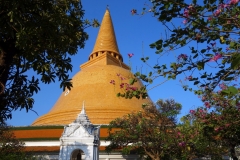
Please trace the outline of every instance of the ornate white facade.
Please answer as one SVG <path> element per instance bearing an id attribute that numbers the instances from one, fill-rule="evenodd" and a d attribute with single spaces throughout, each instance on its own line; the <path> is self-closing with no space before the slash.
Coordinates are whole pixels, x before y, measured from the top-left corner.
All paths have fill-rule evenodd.
<path id="1" fill-rule="evenodd" d="M 99 148 L 98 150 L 99 142 L 99 134 L 100 126 L 96 127 L 90 122 L 86 113 L 83 104 L 83 108 L 81 112 L 78 116 L 76 120 L 72 123 L 64 127 L 64 130 L 62 135 L 60 139 L 60 147 L 59 160 L 79 160 L 84 158 L 86 160 L 99 160 Z M 82 156 L 84 153 L 84 157 Z"/>

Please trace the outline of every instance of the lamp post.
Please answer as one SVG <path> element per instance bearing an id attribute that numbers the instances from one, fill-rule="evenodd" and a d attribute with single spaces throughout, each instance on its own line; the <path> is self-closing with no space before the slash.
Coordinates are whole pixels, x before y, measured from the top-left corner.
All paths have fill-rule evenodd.
<path id="1" fill-rule="evenodd" d="M 99 144 L 99 140 L 98 139 L 94 139 L 93 144 L 93 152 L 94 156 L 93 154 L 93 160 L 98 160 L 99 158 L 98 148 Z"/>

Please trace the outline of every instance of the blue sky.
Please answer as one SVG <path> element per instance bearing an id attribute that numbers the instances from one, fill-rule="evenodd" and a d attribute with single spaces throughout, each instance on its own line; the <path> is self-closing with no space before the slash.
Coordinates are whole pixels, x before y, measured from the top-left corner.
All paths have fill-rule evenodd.
<path id="1" fill-rule="evenodd" d="M 142 0 L 130 0 L 132 1 L 124 0 L 119 1 L 113 0 L 83 0 L 82 2 L 85 13 L 85 18 L 90 19 L 97 19 L 101 22 L 103 16 L 108 5 L 112 19 L 119 49 L 123 57 L 126 64 L 129 65 L 128 53 L 134 53 L 134 55 L 131 59 L 130 62 L 133 72 L 141 70 L 144 73 L 151 71 L 151 68 L 142 63 L 140 59 L 143 55 L 151 57 L 149 63 L 152 65 L 158 62 L 161 64 L 169 64 L 170 61 L 176 61 L 177 56 L 182 53 L 189 52 L 188 48 L 185 48 L 171 52 L 162 56 L 155 55 L 155 49 L 150 49 L 149 45 L 164 36 L 165 36 L 166 30 L 150 13 L 143 16 L 133 16 L 130 11 L 135 8 L 139 11 L 143 8 L 146 1 Z M 181 114 L 182 115 L 188 114 L 190 110 L 202 105 L 202 103 L 198 97 L 191 92 L 182 90 L 180 80 L 184 81 L 184 83 L 189 83 L 184 80 L 185 75 L 183 75 L 174 80 L 166 81 L 162 78 L 157 79 L 149 88 L 155 88 L 150 90 L 149 91 L 149 95 L 154 102 L 160 99 L 167 99 L 172 98 L 181 103 L 183 107 Z M 25 110 L 13 112 L 13 118 L 7 122 L 14 126 L 23 126 L 30 125 L 35 119 L 49 111 L 53 106 L 59 97 L 62 91 L 59 86 L 58 82 L 47 85 L 48 84 L 41 84 L 41 91 L 34 96 L 35 102 L 33 110 L 35 110 L 38 114 L 38 115 L 30 110 L 27 114 Z M 86 43 L 85 48 L 78 51 L 78 54 L 72 57 L 73 72 L 69 73 L 71 78 L 80 70 L 79 66 L 88 60 L 88 57 L 93 49 L 99 28 L 88 28 L 87 31 L 89 35 L 89 39 Z M 172 22 L 180 26 L 181 20 Z M 36 73 L 28 72 L 30 77 Z M 158 86 L 156 86 L 161 83 L 164 83 Z"/>

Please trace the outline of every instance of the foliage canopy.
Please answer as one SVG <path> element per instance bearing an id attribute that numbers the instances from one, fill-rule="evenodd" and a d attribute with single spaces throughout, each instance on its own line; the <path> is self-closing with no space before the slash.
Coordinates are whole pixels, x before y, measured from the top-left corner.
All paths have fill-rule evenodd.
<path id="1" fill-rule="evenodd" d="M 191 145 L 200 153 L 206 153 L 202 152 L 201 147 L 206 149 L 213 154 L 220 156 L 227 153 L 226 148 L 229 150 L 230 155 L 234 160 L 238 159 L 236 155 L 236 147 L 240 145 L 239 141 L 240 111 L 240 102 L 239 69 L 240 63 L 239 58 L 240 36 L 240 25 L 239 21 L 240 17 L 240 9 L 239 0 L 208 0 L 200 1 L 194 0 L 190 1 L 178 0 L 151 0 L 143 9 L 142 13 L 138 13 L 136 8 L 130 12 L 134 15 L 142 15 L 148 13 L 153 15 L 166 29 L 166 35 L 149 46 L 157 51 L 155 53 L 161 56 L 166 53 L 170 54 L 177 51 L 177 58 L 169 64 L 164 64 L 164 62 L 157 62 L 153 66 L 147 63 L 151 57 L 143 57 L 142 61 L 152 68 L 150 72 L 146 74 L 139 72 L 135 74 L 136 79 L 141 79 L 147 85 L 152 84 L 155 79 L 159 77 L 163 77 L 167 79 L 176 79 L 181 75 L 186 76 L 182 85 L 184 90 L 192 91 L 201 98 L 204 106 L 194 110 L 190 110 L 190 114 L 185 117 L 184 124 L 179 126 L 179 129 L 184 128 L 197 137 L 193 139 L 187 132 L 183 132 L 183 137 L 189 137 L 184 140 L 186 152 L 189 146 L 192 152 Z M 119 93 L 119 95 L 128 98 L 136 97 L 138 98 L 147 96 L 147 89 L 142 88 L 127 94 Z M 205 147 L 212 146 L 217 150 L 210 150 Z M 195 88 L 185 84 L 192 83 Z M 189 152 L 187 155 L 196 155 Z M 204 134 L 195 134 L 200 132 Z"/>
<path id="2" fill-rule="evenodd" d="M 166 29 L 166 36 L 149 45 L 149 46 L 157 51 L 155 53 L 161 56 L 166 53 L 171 54 L 173 51 L 178 52 L 176 60 L 169 64 L 160 63 L 158 62 L 154 65 L 148 64 L 148 66 L 152 66 L 152 71 L 146 74 L 138 72 L 134 75 L 143 81 L 148 85 L 152 83 L 156 78 L 161 77 L 169 79 L 175 79 L 180 75 L 185 75 L 185 80 L 193 83 L 196 87 L 194 89 L 183 83 L 183 88 L 190 91 L 194 90 L 195 94 L 200 95 L 207 89 L 214 92 L 218 90 L 222 91 L 222 85 L 226 85 L 229 86 L 221 94 L 233 94 L 238 95 L 239 84 L 235 82 L 239 79 L 239 68 L 240 64 L 239 57 L 239 48 L 240 44 L 239 39 L 240 30 L 239 19 L 240 18 L 239 14 L 240 8 L 238 0 L 231 0 L 227 1 L 217 0 L 207 0 L 201 1 L 194 0 L 190 2 L 187 2 L 183 0 L 171 0 L 167 1 L 163 0 L 151 0 L 143 9 L 142 13 L 138 13 L 136 9 L 134 9 L 130 12 L 135 15 L 140 15 L 148 13 L 153 15 Z M 145 95 L 147 90 L 142 89 L 135 95 L 134 96 Z M 142 61 L 147 64 L 151 57 L 143 57 Z M 132 96 L 124 96 L 128 98 Z M 185 50 L 178 50 L 182 48 Z"/>
<path id="3" fill-rule="evenodd" d="M 175 138 L 176 134 L 176 127 L 174 121 L 167 117 L 173 117 L 175 113 L 171 112 L 169 108 L 175 109 L 177 113 L 181 110 L 181 105 L 173 100 L 168 100 L 165 102 L 159 100 L 159 108 L 154 107 L 156 106 L 148 105 L 144 106 L 142 111 L 137 112 L 126 115 L 124 117 L 118 118 L 111 122 L 109 126 L 109 137 L 106 139 L 110 141 L 110 145 L 105 149 L 109 152 L 116 149 L 122 149 L 124 154 L 128 154 L 133 151 L 139 154 L 145 154 L 154 159 L 159 159 L 162 157 L 169 158 L 172 154 L 177 152 L 180 154 L 178 147 L 178 140 Z"/>
<path id="4" fill-rule="evenodd" d="M 11 118 L 11 111 L 19 109 L 32 109 L 34 101 L 32 96 L 40 90 L 39 85 L 40 81 L 47 84 L 54 82 L 56 78 L 61 82 L 60 87 L 64 89 L 66 88 L 70 89 L 72 86 L 68 73 L 72 68 L 70 56 L 75 55 L 79 48 L 83 48 L 88 36 L 84 29 L 90 26 L 99 26 L 98 22 L 95 20 L 92 22 L 83 19 L 84 13 L 80 0 L 25 0 L 21 1 L 17 0 L 0 0 L 0 83 L 0 109 L 1 119 Z M 30 77 L 25 73 L 30 70 L 34 71 L 39 75 Z"/>
<path id="5" fill-rule="evenodd" d="M 16 138 L 14 134 L 11 129 L 12 128 L 8 126 L 4 123 L 0 123 L 0 145 L 1 143 L 0 152 L 0 159 L 3 160 L 16 160 L 14 159 L 23 160 L 33 160 L 37 159 L 35 158 L 30 154 L 25 153 L 24 150 L 24 143 Z"/>

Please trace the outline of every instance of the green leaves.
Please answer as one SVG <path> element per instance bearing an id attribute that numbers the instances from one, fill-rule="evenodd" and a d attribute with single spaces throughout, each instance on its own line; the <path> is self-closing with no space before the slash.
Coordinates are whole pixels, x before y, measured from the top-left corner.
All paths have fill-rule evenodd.
<path id="1" fill-rule="evenodd" d="M 159 52 L 162 48 L 162 44 L 163 40 L 161 39 L 159 40 L 154 43 L 150 44 L 150 48 L 156 48 Z"/>
<path id="2" fill-rule="evenodd" d="M 206 51 L 206 49 L 202 49 L 201 52 L 201 53 L 205 53 Z"/>
<path id="3" fill-rule="evenodd" d="M 40 80 L 41 81 L 48 84 L 55 81 L 56 77 L 60 82 L 60 87 L 64 89 L 66 88 L 71 89 L 72 85 L 68 75 L 68 72 L 72 70 L 72 68 L 70 56 L 77 53 L 78 48 L 83 48 L 88 37 L 87 33 L 85 31 L 86 28 L 91 26 L 98 27 L 100 23 L 95 19 L 92 21 L 84 20 L 84 11 L 81 2 L 74 0 L 60 1 L 56 3 L 52 1 L 38 0 L 38 2 L 30 1 L 21 1 L 14 0 L 10 2 L 1 0 L 0 11 L 1 9 L 0 30 L 0 61 L 5 63 L 0 63 L 0 83 L 5 85 L 5 93 L 0 95 L 0 112 L 3 119 L 11 118 L 11 110 L 24 109 L 28 110 L 32 108 L 34 101 L 32 98 L 33 94 L 37 93 L 40 89 L 38 86 Z M 39 76 L 37 80 L 36 77 L 27 77 L 27 71 L 33 69 Z M 3 60 L 3 57 L 7 57 L 8 61 Z"/>
<path id="4" fill-rule="evenodd" d="M 66 88 L 69 90 L 71 90 L 72 86 L 73 88 L 72 84 L 71 79 L 65 79 L 61 82 L 60 87 L 61 89 L 62 87 L 64 92 Z"/>
<path id="5" fill-rule="evenodd" d="M 235 95 L 239 92 L 238 91 L 234 86 L 230 86 L 229 85 L 228 90 L 230 93 L 230 94 Z"/>
<path id="6" fill-rule="evenodd" d="M 31 81 L 29 81 L 30 85 L 29 86 L 30 93 L 34 94 L 34 92 L 37 93 L 38 93 L 38 92 L 40 89 L 38 85 L 39 85 L 39 81 L 37 78 L 36 80 L 34 76 L 33 76 Z"/>
<path id="7" fill-rule="evenodd" d="M 204 67 L 205 63 L 200 61 L 200 62 L 197 63 L 197 66 L 198 70 L 204 70 Z"/>
<path id="8" fill-rule="evenodd" d="M 195 85 L 199 84 L 201 82 L 199 81 L 195 81 L 194 84 Z"/>
<path id="9" fill-rule="evenodd" d="M 174 70 L 177 70 L 178 68 L 176 63 L 171 63 L 170 67 Z"/>
<path id="10" fill-rule="evenodd" d="M 7 14 L 10 18 L 10 22 L 13 22 L 13 11 L 11 11 Z"/>
<path id="11" fill-rule="evenodd" d="M 178 159 L 192 159 L 187 156 L 192 155 L 197 157 L 201 154 L 206 155 L 216 155 L 215 159 L 220 159 L 225 150 L 230 148 L 234 151 L 234 148 L 240 144 L 239 138 L 240 132 L 239 125 L 239 104 L 240 100 L 239 91 L 240 86 L 238 82 L 240 74 L 239 70 L 240 66 L 240 58 L 239 50 L 240 46 L 239 35 L 240 31 L 239 24 L 239 2 L 227 2 L 215 0 L 204 0 L 202 4 L 194 0 L 191 2 L 181 1 L 151 1 L 154 11 L 154 15 L 167 29 L 165 36 L 149 46 L 156 49 L 156 53 L 164 53 L 173 54 L 176 58 L 169 63 L 163 68 L 163 64 L 156 64 L 153 68 L 152 73 L 159 74 L 155 77 L 163 76 L 169 79 L 174 79 L 179 75 L 185 75 L 185 79 L 196 85 L 196 90 L 192 89 L 191 86 L 183 84 L 184 90 L 193 90 L 195 94 L 199 96 L 205 105 L 195 110 L 191 110 L 191 114 L 187 115 L 183 126 L 180 126 L 182 132 L 183 140 L 189 140 L 188 142 L 180 144 L 185 146 L 181 153 L 185 153 Z M 196 149 L 198 153 L 193 154 Z M 181 21 L 185 24 L 177 23 Z M 143 75 L 142 79 L 147 79 Z M 180 50 L 184 50 L 184 54 Z M 175 55 L 182 55 L 176 57 Z M 236 154 L 233 152 L 232 155 Z"/>
<path id="12" fill-rule="evenodd" d="M 240 65 L 240 55 L 238 54 L 233 56 L 233 60 L 231 64 L 231 68 L 236 70 L 236 68 L 237 70 Z"/>
<path id="13" fill-rule="evenodd" d="M 237 21 L 239 9 L 239 6 L 229 2 L 224 2 L 216 0 L 207 0 L 202 4 L 198 4 L 195 0 L 190 3 L 181 0 L 177 2 L 173 1 L 151 1 L 153 15 L 167 28 L 166 37 L 163 36 L 158 40 L 151 44 L 150 47 L 156 49 L 156 54 L 163 53 L 171 54 L 172 53 L 179 55 L 184 53 L 180 53 L 179 49 L 184 49 L 185 58 L 177 56 L 175 60 L 173 60 L 163 68 L 160 64 L 156 64 L 151 72 L 168 79 L 175 79 L 178 75 L 183 74 L 187 76 L 194 73 L 194 77 L 199 79 L 187 79 L 193 82 L 194 85 L 198 85 L 200 87 L 207 87 L 211 90 L 218 90 L 218 85 L 224 82 L 228 82 L 230 86 L 234 84 L 234 80 L 238 79 L 239 75 L 240 58 L 239 53 L 240 44 L 238 38 L 240 31 Z M 146 76 L 141 75 L 141 79 L 146 82 L 149 82 Z M 183 23 L 177 23 L 181 21 Z M 141 59 L 145 62 L 145 59 Z M 199 75 L 196 75 L 198 71 Z"/>
<path id="14" fill-rule="evenodd" d="M 221 94 L 229 96 L 233 96 L 239 93 L 238 88 L 237 90 L 234 86 L 230 86 L 226 89 L 221 91 Z"/>
<path id="15" fill-rule="evenodd" d="M 132 79 L 129 79 L 129 84 L 132 85 L 136 82 L 138 81 L 134 78 L 130 78 Z"/>
<path id="16" fill-rule="evenodd" d="M 110 135 L 105 139 L 111 142 L 106 148 L 107 152 L 115 151 L 117 149 L 121 148 L 124 155 L 129 153 L 133 151 L 140 155 L 153 155 L 156 157 L 163 157 L 167 156 L 171 153 L 173 153 L 177 150 L 178 152 L 178 143 L 176 140 L 176 132 L 174 122 L 167 118 L 168 117 L 170 118 L 179 113 L 179 109 L 182 107 L 177 104 L 177 105 L 172 101 L 165 102 L 161 101 L 163 106 L 159 110 L 155 106 L 145 105 L 142 111 L 137 112 L 128 114 L 118 118 L 110 122 L 108 133 Z M 176 112 L 172 111 L 176 109 Z M 171 148 L 171 150 L 168 149 Z"/>

